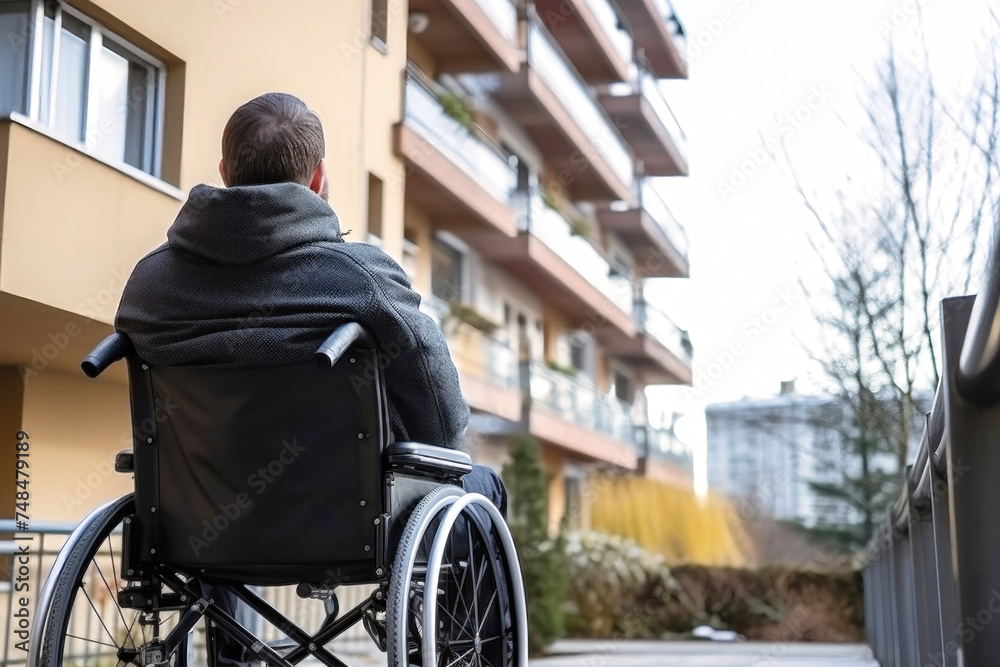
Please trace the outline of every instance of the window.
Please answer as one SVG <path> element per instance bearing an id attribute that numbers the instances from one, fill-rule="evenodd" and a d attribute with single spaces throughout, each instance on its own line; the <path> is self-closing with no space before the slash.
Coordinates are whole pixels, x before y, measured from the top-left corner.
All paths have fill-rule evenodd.
<path id="1" fill-rule="evenodd" d="M 439 239 L 435 238 L 433 243 L 432 256 L 432 294 L 448 302 L 457 302 L 463 299 L 463 289 L 464 257 L 462 253 Z"/>
<path id="2" fill-rule="evenodd" d="M 367 215 L 369 236 L 373 235 L 382 239 L 383 233 L 382 229 L 383 213 L 383 184 L 382 180 L 373 174 L 368 173 L 368 208 Z"/>
<path id="3" fill-rule="evenodd" d="M 371 7 L 370 32 L 372 43 L 383 52 L 387 51 L 388 0 L 371 0 Z"/>
<path id="4" fill-rule="evenodd" d="M 614 394 L 620 400 L 630 405 L 633 404 L 635 397 L 635 384 L 632 378 L 618 370 L 614 370 Z"/>
<path id="5" fill-rule="evenodd" d="M 9 40 L 15 48 L 0 50 L 0 114 L 18 113 L 28 116 L 70 142 L 85 145 L 87 151 L 107 161 L 127 164 L 158 177 L 164 78 L 163 65 L 78 12 L 59 2 L 35 0 L 29 2 L 0 2 L 0 33 L 15 36 Z"/>

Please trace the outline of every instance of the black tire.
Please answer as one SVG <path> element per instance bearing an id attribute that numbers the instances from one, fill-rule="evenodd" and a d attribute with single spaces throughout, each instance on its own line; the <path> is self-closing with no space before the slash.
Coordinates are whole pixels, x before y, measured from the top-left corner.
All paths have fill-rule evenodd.
<path id="1" fill-rule="evenodd" d="M 463 490 L 454 486 L 442 486 L 433 490 L 420 501 L 409 517 L 399 542 L 394 560 L 387 603 L 387 654 L 389 667 L 408 667 L 411 635 L 410 608 L 409 601 L 412 577 L 406 575 L 421 556 L 425 562 L 435 532 L 429 529 L 436 515 L 448 508 L 438 504 L 446 498 L 457 498 L 464 494 Z M 415 637 L 416 647 L 419 652 L 419 641 Z M 396 628 L 407 628 L 401 632 Z"/>
<path id="2" fill-rule="evenodd" d="M 511 585 L 507 572 L 507 563 L 497 542 L 490 519 L 479 508 L 466 507 L 448 533 L 445 550 L 439 566 L 436 607 L 437 619 L 434 637 L 436 667 L 508 667 L 514 663 L 514 621 L 508 594 Z M 439 489 L 428 495 L 411 517 L 398 552 L 391 583 L 388 605 L 390 635 L 389 664 L 394 667 L 423 663 L 419 651 L 423 630 L 424 587 L 428 553 L 439 531 L 438 522 L 445 508 L 440 508 L 439 500 L 457 494 Z M 406 633 L 398 633 L 400 613 L 406 620 Z M 417 567 L 407 567 L 407 561 L 412 558 Z"/>
<path id="3" fill-rule="evenodd" d="M 120 578 L 121 553 L 119 531 L 125 520 L 134 514 L 134 502 L 131 494 L 106 505 L 101 511 L 93 513 L 79 527 L 64 547 L 66 558 L 60 570 L 51 574 L 55 579 L 42 624 L 37 663 L 30 667 L 61 667 L 64 663 L 80 667 L 138 664 L 133 654 L 146 643 L 144 626 L 138 623 L 138 612 L 118 606 L 117 593 L 127 583 Z M 187 642 L 183 642 L 170 660 L 171 667 L 187 667 Z M 178 611 L 161 613 L 161 637 L 165 636 L 177 621 Z"/>

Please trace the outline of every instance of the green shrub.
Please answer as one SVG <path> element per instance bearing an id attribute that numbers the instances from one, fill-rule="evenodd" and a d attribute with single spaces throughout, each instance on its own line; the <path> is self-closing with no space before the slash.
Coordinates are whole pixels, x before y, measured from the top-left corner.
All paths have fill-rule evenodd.
<path id="1" fill-rule="evenodd" d="M 535 655 L 564 634 L 562 603 L 566 593 L 566 571 L 562 540 L 548 538 L 548 480 L 542 463 L 540 446 L 534 438 L 524 434 L 515 437 L 512 444 L 510 462 L 503 468 L 503 477 L 509 493 L 509 525 L 517 547 L 524 580 L 528 615 L 529 649 Z"/>

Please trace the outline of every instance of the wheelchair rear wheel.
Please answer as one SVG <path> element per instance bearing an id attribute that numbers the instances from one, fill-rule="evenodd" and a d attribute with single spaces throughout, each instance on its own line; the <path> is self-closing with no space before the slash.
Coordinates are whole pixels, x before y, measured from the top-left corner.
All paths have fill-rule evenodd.
<path id="1" fill-rule="evenodd" d="M 392 574 L 388 604 L 388 654 L 390 666 L 424 665 L 438 667 L 521 667 L 526 664 L 524 606 L 519 566 L 502 517 L 484 497 L 465 493 L 455 487 L 441 487 L 425 497 L 411 516 L 399 545 Z"/>
<path id="2" fill-rule="evenodd" d="M 119 594 L 129 583 L 121 578 L 122 554 L 122 527 L 134 513 L 134 502 L 130 494 L 98 508 L 82 522 L 64 546 L 41 595 L 34 634 L 36 642 L 28 662 L 33 667 L 58 667 L 67 663 L 79 667 L 105 667 L 109 665 L 134 665 L 167 664 L 173 667 L 186 667 L 188 639 L 169 657 L 158 653 L 158 640 L 166 635 L 176 623 L 180 613 L 177 609 L 141 611 L 120 605 Z"/>

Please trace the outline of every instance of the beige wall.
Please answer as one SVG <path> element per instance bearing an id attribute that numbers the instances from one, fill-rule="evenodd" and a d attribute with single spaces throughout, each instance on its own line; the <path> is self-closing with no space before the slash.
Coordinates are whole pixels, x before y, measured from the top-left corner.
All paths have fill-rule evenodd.
<path id="1" fill-rule="evenodd" d="M 127 389 L 123 383 L 103 377 L 95 380 L 57 371 L 48 371 L 32 379 L 25 389 L 22 428 L 30 434 L 31 450 L 31 515 L 33 519 L 76 521 L 103 501 L 117 497 L 132 490 L 131 476 L 113 472 L 113 459 L 117 451 L 131 447 L 131 440 Z"/>

